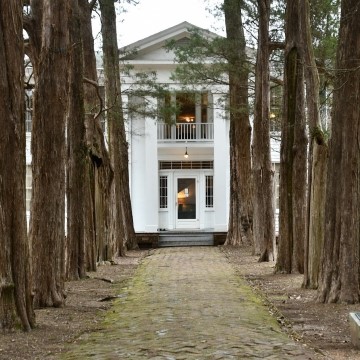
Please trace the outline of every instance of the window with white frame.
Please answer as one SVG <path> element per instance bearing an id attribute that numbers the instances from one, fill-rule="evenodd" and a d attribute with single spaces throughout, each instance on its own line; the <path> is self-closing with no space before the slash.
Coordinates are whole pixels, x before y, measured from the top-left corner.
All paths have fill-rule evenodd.
<path id="1" fill-rule="evenodd" d="M 168 177 L 166 176 L 160 176 L 159 183 L 159 205 L 160 209 L 167 209 L 168 205 Z"/>
<path id="2" fill-rule="evenodd" d="M 205 178 L 205 204 L 206 208 L 213 208 L 214 201 L 213 190 L 213 176 L 211 175 L 206 175 Z"/>

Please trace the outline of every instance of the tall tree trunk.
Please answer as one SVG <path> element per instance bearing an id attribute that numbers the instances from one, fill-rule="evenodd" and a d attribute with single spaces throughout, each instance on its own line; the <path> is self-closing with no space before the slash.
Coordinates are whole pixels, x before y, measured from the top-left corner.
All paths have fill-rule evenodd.
<path id="1" fill-rule="evenodd" d="M 252 222 L 253 216 L 251 182 L 251 153 L 250 149 L 251 135 L 251 128 L 249 120 L 248 97 L 248 76 L 249 72 L 248 68 L 246 52 L 246 45 L 243 28 L 242 19 L 242 0 L 224 0 L 223 9 L 224 9 L 228 48 L 230 107 L 230 209 L 229 228 L 225 245 L 234 245 L 253 244 Z"/>
<path id="2" fill-rule="evenodd" d="M 0 1 L 0 60 L 1 64 L 0 73 L 0 124 L 1 132 L 0 149 L 2 156 L 0 156 L 0 257 L 0 330 L 13 328 L 19 318 L 24 330 L 30 330 L 35 324 L 35 315 L 33 309 L 31 290 L 31 277 L 29 247 L 27 236 L 25 205 L 25 126 L 23 110 L 24 99 L 23 76 L 24 78 L 23 65 L 24 51 L 22 33 L 22 1 L 15 0 L 10 2 Z"/>
<path id="3" fill-rule="evenodd" d="M 104 136 L 100 122 L 102 97 L 99 91 L 94 44 L 91 19 L 92 13 L 92 8 L 87 0 L 78 0 L 80 9 L 81 26 L 83 50 L 83 67 L 85 79 L 91 80 L 84 83 L 85 121 L 86 137 L 86 144 L 88 155 L 86 163 L 85 180 L 85 220 L 84 224 L 85 228 L 86 247 L 86 270 L 91 271 L 95 271 L 97 266 L 97 261 L 107 260 L 107 244 L 109 220 L 109 214 L 110 192 L 113 176 L 113 172 L 111 168 L 109 156 L 105 145 Z"/>
<path id="4" fill-rule="evenodd" d="M 32 247 L 34 283 L 34 301 L 36 306 L 62 306 L 64 302 L 64 256 L 65 176 L 65 129 L 67 102 L 67 93 L 66 89 L 68 68 L 67 53 L 69 49 L 66 1 L 60 0 L 56 2 L 44 0 L 43 5 L 42 40 L 38 72 L 34 96 L 34 112 L 32 133 L 33 177 L 33 192 L 30 225 L 30 236 Z"/>
<path id="5" fill-rule="evenodd" d="M 307 113 L 310 141 L 308 160 L 308 221 L 307 238 L 305 244 L 304 279 L 303 286 L 307 288 L 317 288 L 320 265 L 321 252 L 324 238 L 324 228 L 326 181 L 327 147 L 321 127 L 320 114 L 319 110 L 320 106 L 319 93 L 319 77 L 312 45 L 312 40 L 310 22 L 310 16 L 309 1 L 306 0 L 301 3 L 302 9 L 298 15 L 302 24 L 304 40 L 304 54 L 306 90 Z"/>
<path id="6" fill-rule="evenodd" d="M 269 101 L 269 94 L 270 90 L 269 79 L 269 26 L 270 0 L 258 0 L 259 23 L 258 46 L 255 76 L 255 108 L 254 123 L 253 146 L 253 155 L 254 209 L 253 229 L 254 235 L 254 245 L 255 253 L 260 255 L 259 261 L 268 261 L 274 259 L 273 252 L 273 247 L 275 236 L 275 218 L 273 196 L 273 172 L 271 159 L 270 136 Z"/>
<path id="7" fill-rule="evenodd" d="M 67 135 L 68 155 L 67 178 L 67 247 L 66 245 L 67 254 L 66 258 L 67 262 L 66 271 L 67 279 L 76 280 L 85 276 L 85 230 L 84 225 L 85 221 L 85 191 L 86 153 L 84 103 L 83 84 L 83 58 L 81 32 L 78 31 L 81 27 L 79 16 L 78 0 L 70 0 L 68 8 L 69 12 L 70 42 L 70 62 L 69 67 L 70 71 L 69 78 L 69 106 L 67 124 Z"/>
<path id="8" fill-rule="evenodd" d="M 137 247 L 133 223 L 129 187 L 128 160 L 128 145 L 126 137 L 122 104 L 119 62 L 116 25 L 116 16 L 114 2 L 111 0 L 99 0 L 100 5 L 102 25 L 102 29 L 104 64 L 105 86 L 106 101 L 108 109 L 107 116 L 109 140 L 109 149 L 111 162 L 114 172 L 114 179 L 112 193 L 112 232 L 113 242 L 117 244 L 119 255 L 125 255 L 125 246 L 132 248 Z"/>
<path id="9" fill-rule="evenodd" d="M 359 139 L 360 117 L 360 48 L 359 35 L 360 31 L 359 12 L 359 2 L 355 0 L 343 0 L 341 7 L 341 17 L 336 70 L 337 68 L 333 105 L 333 113 L 331 139 L 329 145 L 329 156 L 327 174 L 327 183 L 325 217 L 325 235 L 318 289 L 318 301 L 323 302 L 356 303 L 360 301 L 359 286 L 359 229 L 360 193 L 359 189 L 360 177 L 359 171 L 360 167 Z"/>
<path id="10" fill-rule="evenodd" d="M 276 267 L 276 272 L 289 273 L 295 272 L 304 273 L 304 248 L 306 229 L 306 162 L 307 140 L 305 130 L 304 95 L 304 70 L 301 55 L 302 50 L 301 25 L 298 16 L 300 9 L 299 0 L 288 0 L 286 11 L 286 34 L 285 57 L 284 88 L 284 109 L 282 125 L 280 180 L 280 211 L 279 246 Z"/>

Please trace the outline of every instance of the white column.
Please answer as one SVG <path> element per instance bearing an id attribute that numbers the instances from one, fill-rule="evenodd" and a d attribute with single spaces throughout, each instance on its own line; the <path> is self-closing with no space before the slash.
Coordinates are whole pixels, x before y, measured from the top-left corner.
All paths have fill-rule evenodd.
<path id="1" fill-rule="evenodd" d="M 228 122 L 225 118 L 225 111 L 221 109 L 215 109 L 214 112 L 214 185 L 214 231 L 227 231 L 228 227 L 229 199 L 228 191 L 229 191 L 229 145 Z M 213 103 L 216 104 L 220 95 L 214 95 Z"/>
<path id="2" fill-rule="evenodd" d="M 126 111 L 124 111 L 124 123 L 125 127 L 126 139 L 128 143 L 128 162 L 129 182 L 130 193 L 131 195 L 131 191 L 132 181 L 131 179 L 132 175 L 132 147 L 131 124 L 131 120 Z M 129 100 L 127 95 L 122 95 L 122 101 L 123 109 L 129 108 L 128 107 L 128 102 Z"/>
<path id="3" fill-rule="evenodd" d="M 145 152 L 144 156 L 145 160 L 145 175 L 142 180 L 145 191 L 144 213 L 145 217 L 145 232 L 156 232 L 158 228 L 158 200 L 159 196 L 158 171 L 157 138 L 157 121 L 151 118 L 145 118 Z M 156 99 L 148 98 L 147 100 L 151 102 L 153 106 L 156 106 Z"/>
<path id="4" fill-rule="evenodd" d="M 144 186 L 145 168 L 145 159 L 144 161 L 145 153 L 145 120 L 143 116 L 137 114 L 131 117 L 131 157 L 131 173 L 130 177 L 131 181 L 131 196 L 134 227 L 136 232 L 145 232 L 145 208 L 144 206 L 146 202 L 145 196 L 146 194 Z"/>

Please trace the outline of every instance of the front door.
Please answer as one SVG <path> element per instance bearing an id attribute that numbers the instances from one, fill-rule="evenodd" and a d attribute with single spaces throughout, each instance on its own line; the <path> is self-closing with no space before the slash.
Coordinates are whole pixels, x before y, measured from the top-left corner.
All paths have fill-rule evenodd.
<path id="1" fill-rule="evenodd" d="M 176 177 L 176 188 L 177 192 L 176 197 L 176 228 L 183 229 L 194 229 L 199 227 L 198 215 L 197 186 L 197 177 Z"/>

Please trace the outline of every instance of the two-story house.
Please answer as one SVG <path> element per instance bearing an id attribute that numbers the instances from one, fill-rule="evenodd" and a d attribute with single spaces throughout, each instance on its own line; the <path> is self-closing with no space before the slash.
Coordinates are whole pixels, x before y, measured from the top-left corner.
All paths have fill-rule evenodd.
<path id="1" fill-rule="evenodd" d="M 215 85 L 210 89 L 199 86 L 197 90 L 184 90 L 182 84 L 173 81 L 171 75 L 178 65 L 174 61 L 174 53 L 163 48 L 170 39 L 180 44 L 190 38 L 189 30 L 195 26 L 184 22 L 129 45 L 120 51 L 136 50 L 135 54 L 125 57 L 125 63 L 131 65 L 134 72 L 156 71 L 158 82 L 169 85 L 169 93 L 166 99 L 151 99 L 156 106 L 165 101 L 174 104 L 179 110 L 173 117 L 171 122 L 135 114 L 128 118 L 130 183 L 135 232 L 148 234 L 166 231 L 175 232 L 192 232 L 196 230 L 201 232 L 226 233 L 228 227 L 229 195 L 229 119 L 223 106 L 218 106 L 219 100 L 229 91 L 225 86 Z M 272 146 L 273 151 L 274 171 L 278 168 L 274 164 L 279 162 L 279 142 L 273 141 Z M 131 79 L 125 75 L 122 80 L 122 86 L 124 91 L 133 85 Z M 204 29 L 204 35 L 211 38 L 218 36 Z M 275 194 L 278 187 L 276 183 Z"/>
<path id="2" fill-rule="evenodd" d="M 137 114 L 130 115 L 128 120 L 130 185 L 135 231 L 139 233 L 155 233 L 163 231 L 191 231 L 198 230 L 216 232 L 226 232 L 228 224 L 229 198 L 229 122 L 223 108 L 214 106 L 227 90 L 219 87 L 214 91 L 201 89 L 185 91 L 181 85 L 169 79 L 177 65 L 174 61 L 174 54 L 164 49 L 166 42 L 172 40 L 179 42 L 186 41 L 190 35 L 188 30 L 192 25 L 185 22 L 125 47 L 128 50 L 137 49 L 136 53 L 126 58 L 125 63 L 132 66 L 134 72 L 153 71 L 157 72 L 157 81 L 169 85 L 169 94 L 163 98 L 152 99 L 155 107 L 164 101 L 173 104 L 179 109 L 169 122 Z M 126 91 L 132 84 L 130 77 L 123 77 L 121 87 Z M 207 36 L 217 36 L 208 32 Z"/>

